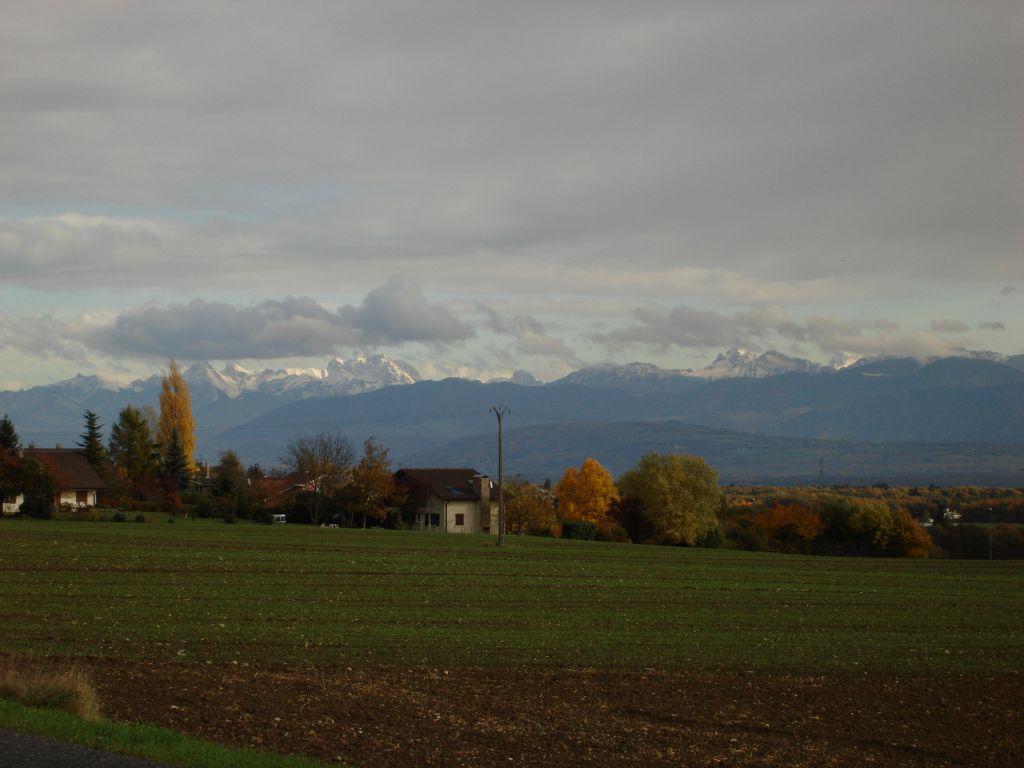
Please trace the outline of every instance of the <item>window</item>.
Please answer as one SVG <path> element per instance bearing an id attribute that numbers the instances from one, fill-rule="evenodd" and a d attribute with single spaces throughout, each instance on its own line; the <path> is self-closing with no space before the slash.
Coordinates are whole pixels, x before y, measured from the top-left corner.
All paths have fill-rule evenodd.
<path id="1" fill-rule="evenodd" d="M 465 522 L 465 513 L 455 513 L 455 526 L 464 526 Z"/>

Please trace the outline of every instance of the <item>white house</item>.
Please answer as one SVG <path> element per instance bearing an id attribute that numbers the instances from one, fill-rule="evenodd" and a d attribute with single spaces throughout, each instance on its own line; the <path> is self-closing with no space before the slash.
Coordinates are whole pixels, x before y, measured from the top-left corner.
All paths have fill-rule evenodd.
<path id="1" fill-rule="evenodd" d="M 497 508 L 492 499 L 493 484 L 488 477 L 470 468 L 406 468 L 396 472 L 396 481 L 406 489 L 415 508 L 414 526 L 419 529 L 452 533 L 497 533 Z"/>

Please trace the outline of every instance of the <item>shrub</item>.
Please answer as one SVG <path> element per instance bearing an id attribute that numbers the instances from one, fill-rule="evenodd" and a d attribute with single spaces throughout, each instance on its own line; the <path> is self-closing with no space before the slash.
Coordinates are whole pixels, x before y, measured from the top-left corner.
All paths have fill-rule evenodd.
<path id="1" fill-rule="evenodd" d="M 118 523 L 122 523 L 127 521 L 127 518 L 125 514 L 121 512 L 117 512 L 112 516 L 111 521 Z"/>
<path id="2" fill-rule="evenodd" d="M 568 521 L 561 522 L 563 540 L 564 539 L 586 540 L 591 541 L 595 539 L 597 531 L 597 525 L 589 521 L 578 520 Z"/>
<path id="3" fill-rule="evenodd" d="M 27 706 L 61 709 L 83 718 L 94 719 L 99 717 L 99 701 L 94 687 L 84 672 L 74 668 L 45 671 L 10 664 L 0 668 L 0 697 L 16 701 Z"/>
<path id="4" fill-rule="evenodd" d="M 43 496 L 27 496 L 21 506 L 21 511 L 24 516 L 39 519 L 52 519 L 54 516 L 54 506 L 50 498 Z"/>
<path id="5" fill-rule="evenodd" d="M 203 495 L 196 505 L 194 513 L 196 517 L 203 518 L 210 518 L 217 517 L 219 513 L 217 505 L 213 499 L 207 495 Z"/>
<path id="6" fill-rule="evenodd" d="M 68 507 L 69 519 L 81 522 L 93 522 L 101 520 L 103 518 L 97 510 L 91 507 L 81 507 L 66 505 L 64 507 Z"/>
<path id="7" fill-rule="evenodd" d="M 719 525 L 714 527 L 709 529 L 699 536 L 696 544 L 698 547 L 715 549 L 723 547 L 725 540 L 724 536 Z"/>
<path id="8" fill-rule="evenodd" d="M 224 515 L 224 522 L 229 524 L 233 524 L 237 523 L 238 517 L 234 512 L 229 512 Z"/>
<path id="9" fill-rule="evenodd" d="M 141 514 L 137 514 L 134 519 L 134 522 L 139 523 L 146 523 L 147 521 L 146 517 Z"/>

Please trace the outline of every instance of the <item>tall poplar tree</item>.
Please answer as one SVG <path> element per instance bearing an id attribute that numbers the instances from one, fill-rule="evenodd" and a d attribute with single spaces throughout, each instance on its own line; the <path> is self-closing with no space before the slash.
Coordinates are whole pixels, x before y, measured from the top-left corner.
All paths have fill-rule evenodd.
<path id="1" fill-rule="evenodd" d="M 189 389 L 174 359 L 169 357 L 167 372 L 162 380 L 162 388 L 159 398 L 160 411 L 156 437 L 162 451 L 165 455 L 172 443 L 172 435 L 177 432 L 180 448 L 185 457 L 188 473 L 195 472 L 194 456 L 195 444 L 194 423 L 191 411 Z"/>

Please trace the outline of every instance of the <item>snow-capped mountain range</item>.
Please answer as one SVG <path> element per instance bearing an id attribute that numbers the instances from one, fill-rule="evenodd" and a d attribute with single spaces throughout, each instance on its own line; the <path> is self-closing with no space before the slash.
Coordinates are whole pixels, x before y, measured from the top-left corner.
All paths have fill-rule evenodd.
<path id="1" fill-rule="evenodd" d="M 235 398 L 246 392 L 259 392 L 269 394 L 300 393 L 302 397 L 319 397 L 360 393 L 394 385 L 413 384 L 421 378 L 417 370 L 407 363 L 378 354 L 368 356 L 357 355 L 348 359 L 337 357 L 330 361 L 326 368 L 301 368 L 267 369 L 258 372 L 249 370 L 232 362 L 219 371 L 208 363 L 197 363 L 186 370 L 183 375 L 191 390 L 199 388 L 211 388 L 230 398 Z"/>

